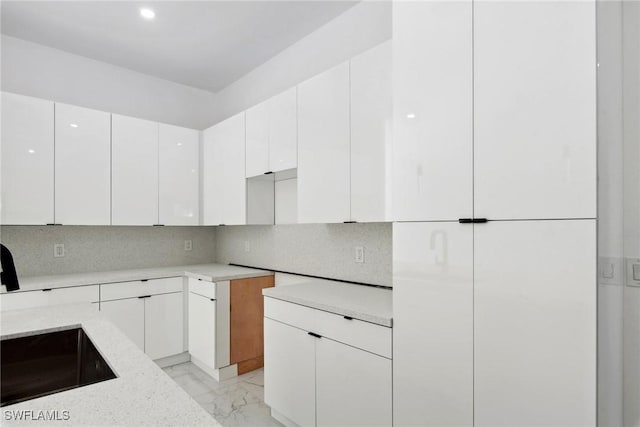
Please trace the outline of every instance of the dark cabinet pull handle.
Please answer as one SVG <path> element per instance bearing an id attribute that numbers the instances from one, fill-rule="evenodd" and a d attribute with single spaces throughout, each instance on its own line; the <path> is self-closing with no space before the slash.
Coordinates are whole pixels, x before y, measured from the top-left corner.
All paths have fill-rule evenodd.
<path id="1" fill-rule="evenodd" d="M 141 279 L 140 282 L 148 282 L 149 279 Z"/>
<path id="2" fill-rule="evenodd" d="M 347 316 L 343 316 L 344 319 L 349 320 L 353 320 L 353 317 Z"/>
<path id="3" fill-rule="evenodd" d="M 343 221 L 344 224 L 350 224 L 357 223 L 357 221 L 351 220 L 347 221 Z"/>
<path id="4" fill-rule="evenodd" d="M 45 288 L 47 289 L 42 289 L 43 292 L 48 292 L 53 290 L 50 288 Z"/>
<path id="5" fill-rule="evenodd" d="M 318 334 L 312 332 L 308 332 L 308 335 L 312 336 L 316 338 L 322 338 L 322 336 Z"/>
<path id="6" fill-rule="evenodd" d="M 160 226 L 164 226 L 164 224 L 154 224 L 152 225 L 156 227 Z"/>
<path id="7" fill-rule="evenodd" d="M 140 299 L 149 298 L 152 296 L 150 295 L 146 295 L 145 296 L 141 296 L 137 297 Z"/>
<path id="8" fill-rule="evenodd" d="M 210 298 L 210 301 L 214 301 L 215 303 L 216 299 L 212 298 Z M 230 309 L 230 311 L 231 311 L 231 310 Z"/>
<path id="9" fill-rule="evenodd" d="M 487 223 L 489 220 L 486 218 L 461 218 L 457 221 L 462 224 L 475 223 Z"/>
<path id="10" fill-rule="evenodd" d="M 62 226 L 62 224 L 58 223 L 48 223 L 45 225 L 50 226 Z"/>
<path id="11" fill-rule="evenodd" d="M 275 173 L 272 171 L 267 171 L 269 172 L 265 172 L 264 175 L 267 175 Z"/>

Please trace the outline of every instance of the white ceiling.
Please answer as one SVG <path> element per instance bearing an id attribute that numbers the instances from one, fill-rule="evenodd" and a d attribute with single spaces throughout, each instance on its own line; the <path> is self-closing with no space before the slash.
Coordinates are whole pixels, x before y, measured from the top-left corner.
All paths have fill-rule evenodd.
<path id="1" fill-rule="evenodd" d="M 2 0 L 1 5 L 1 28 L 3 34 L 16 37 L 187 85 L 215 92 L 223 88 L 357 3 L 353 1 L 154 1 L 141 2 L 121 1 L 10 1 Z M 138 12 L 141 7 L 150 7 L 156 14 L 154 21 L 145 21 Z"/>

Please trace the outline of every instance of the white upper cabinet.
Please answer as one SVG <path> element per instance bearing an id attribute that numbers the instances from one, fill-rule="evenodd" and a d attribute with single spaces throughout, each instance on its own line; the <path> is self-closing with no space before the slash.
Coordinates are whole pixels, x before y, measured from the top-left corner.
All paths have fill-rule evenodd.
<path id="1" fill-rule="evenodd" d="M 196 130 L 164 124 L 159 124 L 159 223 L 166 225 L 198 225 L 199 219 L 199 132 Z"/>
<path id="2" fill-rule="evenodd" d="M 353 58 L 350 65 L 351 115 L 351 141 L 350 145 L 351 177 L 351 221 L 366 222 L 387 221 L 391 219 L 391 168 L 392 114 L 391 41 L 387 41 Z"/>
<path id="3" fill-rule="evenodd" d="M 269 115 L 267 102 L 265 101 L 251 108 L 246 111 L 246 177 L 251 177 L 261 175 L 269 171 Z"/>
<path id="4" fill-rule="evenodd" d="M 109 225 L 111 206 L 111 114 L 80 107 L 56 103 L 55 108 L 55 222 L 60 224 L 87 225 Z"/>
<path id="5" fill-rule="evenodd" d="M 246 176 L 251 177 L 264 174 L 266 172 L 275 172 L 295 168 L 297 164 L 297 101 L 296 97 L 297 89 L 294 87 L 251 108 L 246 111 Z"/>
<path id="6" fill-rule="evenodd" d="M 158 224 L 158 123 L 130 117 L 113 114 L 112 119 L 112 225 L 149 225 Z"/>
<path id="7" fill-rule="evenodd" d="M 298 85 L 298 223 L 339 223 L 350 220 L 350 108 L 349 63 L 345 62 Z"/>
<path id="8" fill-rule="evenodd" d="M 4 92 L 2 93 L 1 146 L 2 161 L 1 168 L 2 175 L 1 179 L 2 187 L 1 199 L 2 203 L 2 224 L 40 225 L 54 222 L 54 106 L 53 102 Z"/>
<path id="9" fill-rule="evenodd" d="M 593 218 L 596 214 L 596 49 L 595 3 L 591 1 L 577 2 L 476 2 L 474 8 L 474 72 L 475 216 L 496 219 Z M 425 61 L 434 59 L 424 54 Z"/>
<path id="10" fill-rule="evenodd" d="M 203 136 L 203 159 L 204 171 L 203 175 L 204 225 L 240 225 L 246 223 L 246 186 L 245 163 L 245 113 L 243 112 L 224 121 L 204 131 Z"/>
<path id="11" fill-rule="evenodd" d="M 208 129 L 204 130 L 202 135 L 203 139 L 203 189 L 202 193 L 203 213 L 203 225 L 218 225 L 223 223 L 222 200 L 224 188 L 224 184 L 221 180 L 224 162 L 219 153 L 219 149 L 216 146 L 219 139 L 220 129 L 216 124 Z"/>
<path id="12" fill-rule="evenodd" d="M 472 216 L 473 131 L 472 64 L 472 2 L 467 0 L 452 2 L 393 2 L 393 103 L 394 107 L 393 164 L 393 219 L 399 221 L 446 220 Z"/>
<path id="13" fill-rule="evenodd" d="M 295 87 L 273 97 L 267 101 L 269 113 L 269 171 L 277 172 L 297 167 L 297 88 Z"/>

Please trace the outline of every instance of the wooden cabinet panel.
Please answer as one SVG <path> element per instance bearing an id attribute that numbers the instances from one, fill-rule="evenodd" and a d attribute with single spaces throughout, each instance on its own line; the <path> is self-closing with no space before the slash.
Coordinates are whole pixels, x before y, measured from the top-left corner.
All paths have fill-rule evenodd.
<path id="1" fill-rule="evenodd" d="M 264 350 L 263 318 L 264 312 L 262 289 L 274 286 L 274 276 L 266 276 L 262 277 L 232 280 L 230 287 L 230 364 L 238 363 L 238 374 L 242 374 L 241 369 L 248 371 L 262 367 Z"/>

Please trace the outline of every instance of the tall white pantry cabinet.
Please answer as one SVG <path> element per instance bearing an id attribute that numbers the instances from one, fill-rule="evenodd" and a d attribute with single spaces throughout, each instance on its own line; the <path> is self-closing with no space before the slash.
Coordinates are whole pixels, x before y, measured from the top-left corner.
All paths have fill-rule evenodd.
<path id="1" fill-rule="evenodd" d="M 572 2 L 393 2 L 394 132 L 394 227 L 393 231 L 394 319 L 393 349 L 394 425 L 544 426 L 596 424 L 596 101 L 595 2 Z"/>

